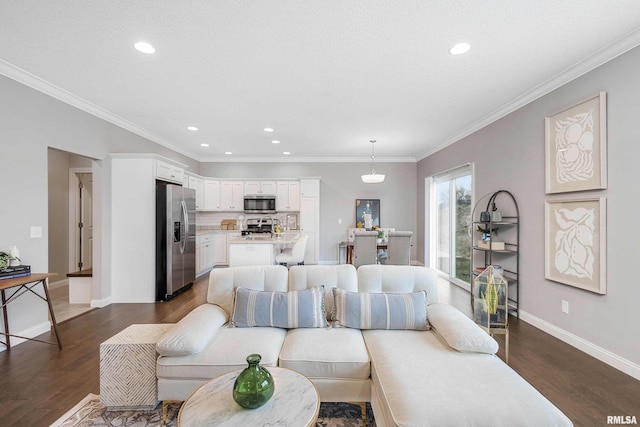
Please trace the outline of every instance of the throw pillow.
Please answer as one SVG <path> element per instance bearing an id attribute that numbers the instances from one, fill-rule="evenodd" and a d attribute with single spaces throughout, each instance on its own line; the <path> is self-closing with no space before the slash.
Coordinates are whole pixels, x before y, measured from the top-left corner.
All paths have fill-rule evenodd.
<path id="1" fill-rule="evenodd" d="M 429 329 L 427 318 L 427 300 L 425 291 L 409 293 L 373 293 L 351 292 L 333 288 L 334 300 L 334 319 L 336 326 L 360 329 L 398 329 L 425 330 Z"/>
<path id="2" fill-rule="evenodd" d="M 257 291 L 239 287 L 235 289 L 235 297 L 231 325 L 238 327 L 253 327 L 257 326 L 287 328 L 319 328 L 327 326 L 326 315 L 324 305 L 324 285 L 304 290 L 286 292 L 272 291 Z"/>
<path id="3" fill-rule="evenodd" d="M 465 352 L 472 352 L 494 354 L 498 351 L 498 343 L 487 333 L 477 325 L 469 318 L 452 306 L 442 303 L 437 303 L 429 305 L 429 322 L 440 336 L 446 341 L 448 345 L 458 351 Z"/>

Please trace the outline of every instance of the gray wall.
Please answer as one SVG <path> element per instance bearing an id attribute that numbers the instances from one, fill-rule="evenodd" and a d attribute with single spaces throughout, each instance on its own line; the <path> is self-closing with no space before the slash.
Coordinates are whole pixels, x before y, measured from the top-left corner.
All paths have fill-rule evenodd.
<path id="1" fill-rule="evenodd" d="M 157 144 L 10 79 L 0 75 L 0 169 L 0 180 L 3 184 L 3 195 L 0 207 L 0 250 L 7 251 L 10 245 L 18 246 L 23 263 L 31 265 L 34 272 L 45 272 L 49 270 L 48 251 L 49 238 L 48 215 L 48 148 L 51 147 L 96 159 L 101 159 L 111 152 L 135 152 L 159 154 L 189 165 L 193 171 L 197 171 L 198 163 Z M 33 295 L 24 295 L 8 306 L 11 330 L 22 335 L 32 336 L 49 330 L 46 304 Z M 30 226 L 42 226 L 43 238 L 30 238 Z M 100 230 L 95 230 L 94 239 L 101 236 Z M 94 283 L 99 285 L 100 277 L 94 277 Z M 109 292 L 108 288 L 102 287 L 103 292 Z"/>
<path id="2" fill-rule="evenodd" d="M 347 240 L 347 227 L 355 227 L 355 200 L 365 198 L 380 199 L 381 207 L 380 217 L 382 227 L 393 227 L 399 230 L 417 231 L 416 224 L 416 201 L 414 196 L 416 189 L 416 163 L 376 163 L 376 170 L 386 175 L 385 182 L 378 184 L 363 184 L 360 175 L 369 171 L 370 167 L 369 163 L 345 163 L 341 162 L 329 163 L 292 162 L 272 163 L 209 163 L 201 163 L 200 169 L 201 175 L 220 178 L 286 178 L 321 177 L 320 196 L 320 246 L 319 263 L 334 263 L 338 261 L 338 242 Z M 338 224 L 338 219 L 342 219 L 342 225 Z"/>
<path id="3" fill-rule="evenodd" d="M 638 274 L 635 268 L 640 235 L 637 230 L 639 166 L 640 162 L 640 103 L 637 98 L 640 91 L 640 47 L 575 80 L 418 163 L 418 229 L 421 236 L 425 234 L 424 178 L 467 162 L 475 162 L 475 194 L 480 196 L 498 189 L 506 189 L 513 192 L 519 204 L 521 216 L 521 303 L 524 319 L 592 352 L 615 364 L 617 355 L 633 363 L 636 374 L 640 363 L 640 339 L 636 328 L 640 323 Z M 572 194 L 604 194 L 607 200 L 607 295 L 600 295 L 547 280 L 544 273 L 544 203 L 547 198 L 545 191 L 544 117 L 600 92 L 607 91 L 608 117 L 608 189 L 604 191 Z M 561 313 L 561 299 L 570 302 L 569 315 Z M 424 240 L 419 246 L 422 256 Z"/>

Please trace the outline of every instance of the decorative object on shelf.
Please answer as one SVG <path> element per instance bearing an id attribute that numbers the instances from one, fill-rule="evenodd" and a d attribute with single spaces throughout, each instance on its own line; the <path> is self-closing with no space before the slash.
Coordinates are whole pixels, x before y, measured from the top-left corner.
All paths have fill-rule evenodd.
<path id="1" fill-rule="evenodd" d="M 375 162 L 374 147 L 376 140 L 369 140 L 372 145 L 371 164 L 371 170 L 369 174 L 365 174 L 361 175 L 362 182 L 370 184 L 375 183 L 380 183 L 384 181 L 386 175 L 376 173 L 374 162 Z"/>
<path id="2" fill-rule="evenodd" d="M 546 193 L 549 194 L 589 190 L 603 189 L 607 188 L 606 92 L 601 92 L 597 95 L 589 98 L 559 112 L 545 118 Z"/>
<path id="3" fill-rule="evenodd" d="M 250 354 L 246 359 L 248 366 L 238 376 L 235 381 L 233 389 L 233 399 L 239 405 L 247 409 L 255 409 L 265 404 L 273 395 L 275 387 L 273 379 L 268 370 L 258 364 L 262 357 L 258 354 Z"/>
<path id="4" fill-rule="evenodd" d="M 606 294 L 606 197 L 592 197 L 590 198 L 553 200 L 545 202 L 545 278 L 600 294 Z"/>
<path id="5" fill-rule="evenodd" d="M 502 266 L 497 265 L 489 265 L 473 279 L 474 284 L 473 289 L 473 304 L 474 321 L 489 334 L 501 334 L 505 335 L 505 360 L 508 364 L 509 350 L 509 342 L 508 319 L 509 310 L 508 287 L 508 281 L 504 278 Z"/>
<path id="6" fill-rule="evenodd" d="M 356 216 L 355 221 L 358 228 L 364 228 L 371 231 L 374 227 L 380 227 L 380 199 L 356 199 Z"/>
<path id="7" fill-rule="evenodd" d="M 19 254 L 16 247 L 12 246 L 9 253 L 0 250 L 0 270 L 3 270 L 10 266 L 15 266 L 19 265 L 20 259 L 18 256 Z"/>

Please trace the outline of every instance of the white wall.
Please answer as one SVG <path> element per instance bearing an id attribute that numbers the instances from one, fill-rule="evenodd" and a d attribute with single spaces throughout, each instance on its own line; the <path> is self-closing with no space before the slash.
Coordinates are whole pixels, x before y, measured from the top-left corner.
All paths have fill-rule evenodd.
<path id="1" fill-rule="evenodd" d="M 636 331 L 640 322 L 638 274 L 635 267 L 640 236 L 637 230 L 637 217 L 640 207 L 637 188 L 640 177 L 640 104 L 637 99 L 640 92 L 640 47 L 575 80 L 431 156 L 419 162 L 417 174 L 418 190 L 418 228 L 421 237 L 425 233 L 424 178 L 466 162 L 475 162 L 475 191 L 478 196 L 500 189 L 507 189 L 514 194 L 519 204 L 521 217 L 521 300 L 522 318 L 640 379 L 640 334 Z M 608 104 L 608 190 L 588 194 L 604 194 L 607 198 L 607 295 L 600 295 L 544 279 L 544 202 L 548 197 L 545 192 L 544 118 L 590 96 L 596 95 L 599 91 L 606 91 Z M 561 299 L 570 303 L 570 315 L 561 313 Z M 418 245 L 422 256 L 425 239 Z"/>

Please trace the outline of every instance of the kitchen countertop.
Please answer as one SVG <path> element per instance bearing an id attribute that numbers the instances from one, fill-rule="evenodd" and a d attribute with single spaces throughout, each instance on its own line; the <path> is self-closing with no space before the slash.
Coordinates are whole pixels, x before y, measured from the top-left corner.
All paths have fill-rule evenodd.
<path id="1" fill-rule="evenodd" d="M 244 236 L 237 238 L 229 239 L 228 242 L 230 244 L 275 244 L 284 245 L 296 242 L 299 238 L 299 232 L 295 231 L 289 232 L 277 233 L 272 236 L 267 235 L 267 236 L 256 235 L 250 236 Z"/>

